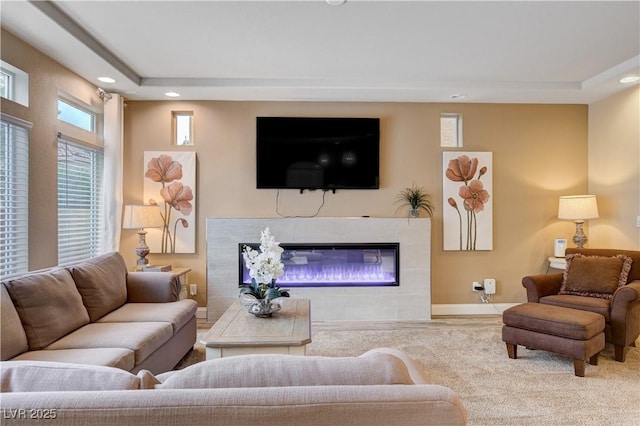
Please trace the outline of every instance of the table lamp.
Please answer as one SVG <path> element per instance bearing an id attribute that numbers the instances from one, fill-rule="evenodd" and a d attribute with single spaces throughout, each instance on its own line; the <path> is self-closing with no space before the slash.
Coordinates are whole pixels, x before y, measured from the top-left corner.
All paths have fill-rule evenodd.
<path id="1" fill-rule="evenodd" d="M 136 248 L 136 253 L 138 257 L 136 264 L 136 270 L 141 270 L 150 262 L 146 258 L 150 251 L 149 247 L 146 243 L 146 233 L 145 228 L 161 228 L 164 224 L 158 206 L 154 205 L 126 205 L 124 210 L 123 225 L 123 229 L 138 229 L 137 233 L 139 237 L 138 244 Z"/>
<path id="2" fill-rule="evenodd" d="M 583 248 L 588 239 L 583 230 L 583 224 L 585 220 L 599 218 L 596 197 L 595 195 L 572 195 L 570 196 L 561 196 L 559 199 L 558 214 L 558 218 L 564 220 L 573 220 L 576 225 L 576 232 L 572 239 L 577 248 Z"/>

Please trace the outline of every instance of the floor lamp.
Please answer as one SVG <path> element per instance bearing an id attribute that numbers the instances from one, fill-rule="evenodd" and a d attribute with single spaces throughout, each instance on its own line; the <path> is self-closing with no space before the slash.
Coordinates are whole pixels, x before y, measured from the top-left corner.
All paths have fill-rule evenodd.
<path id="1" fill-rule="evenodd" d="M 599 218 L 596 197 L 595 195 L 573 195 L 571 196 L 561 196 L 559 199 L 558 218 L 565 220 L 573 220 L 576 225 L 576 232 L 573 238 L 573 242 L 575 243 L 577 248 L 583 248 L 588 239 L 583 230 L 583 224 L 585 220 Z"/>
<path id="2" fill-rule="evenodd" d="M 158 206 L 154 205 L 126 205 L 124 210 L 123 225 L 123 229 L 138 229 L 137 233 L 139 237 L 138 244 L 136 248 L 136 254 L 138 257 L 136 264 L 136 270 L 141 270 L 150 262 L 146 258 L 150 251 L 146 241 L 146 228 L 161 228 L 164 224 Z"/>

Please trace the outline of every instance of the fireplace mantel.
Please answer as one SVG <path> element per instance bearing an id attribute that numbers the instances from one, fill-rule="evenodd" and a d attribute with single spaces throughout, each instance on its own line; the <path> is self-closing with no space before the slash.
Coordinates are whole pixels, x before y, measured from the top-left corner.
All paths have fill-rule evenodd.
<path id="1" fill-rule="evenodd" d="M 258 240 L 262 229 L 269 227 L 276 240 L 283 243 L 335 243 L 339 242 L 356 243 L 400 243 L 400 274 L 402 278 L 401 286 L 377 287 L 337 287 L 326 288 L 308 287 L 291 289 L 291 297 L 310 298 L 312 320 L 423 320 L 431 318 L 430 260 L 431 255 L 430 234 L 431 220 L 426 218 L 207 218 L 207 311 L 208 321 L 213 322 L 238 298 L 238 276 L 239 272 L 238 243 Z"/>

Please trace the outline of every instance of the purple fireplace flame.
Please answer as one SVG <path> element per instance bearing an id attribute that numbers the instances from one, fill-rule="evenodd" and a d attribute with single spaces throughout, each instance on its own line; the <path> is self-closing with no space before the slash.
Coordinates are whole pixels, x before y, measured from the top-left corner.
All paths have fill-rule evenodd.
<path id="1" fill-rule="evenodd" d="M 277 279 L 277 284 L 282 287 L 325 287 L 348 286 L 399 286 L 399 243 L 348 243 L 288 244 L 280 243 L 284 251 L 282 258 L 285 268 L 285 274 Z M 257 249 L 260 244 L 250 243 L 240 243 L 239 248 L 240 283 L 247 284 L 251 282 L 249 271 L 245 268 L 241 253 L 243 247 L 247 245 Z"/>

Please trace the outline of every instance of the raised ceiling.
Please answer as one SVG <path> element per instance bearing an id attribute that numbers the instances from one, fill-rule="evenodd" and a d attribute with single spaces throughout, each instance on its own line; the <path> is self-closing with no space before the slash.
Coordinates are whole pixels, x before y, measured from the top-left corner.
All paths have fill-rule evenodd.
<path id="1" fill-rule="evenodd" d="M 182 99 L 241 100 L 383 101 L 449 102 L 592 103 L 627 87 L 618 82 L 621 77 L 631 74 L 640 75 L 640 1 L 495 2 L 473 1 L 347 1 L 343 6 L 333 6 L 322 0 L 308 1 L 64 1 L 49 2 L 1 1 L 1 26 L 53 58 L 81 76 L 111 92 L 119 92 L 131 100 L 162 100 L 166 91 L 180 92 Z M 99 76 L 111 76 L 118 81 L 113 84 L 99 83 Z"/>

